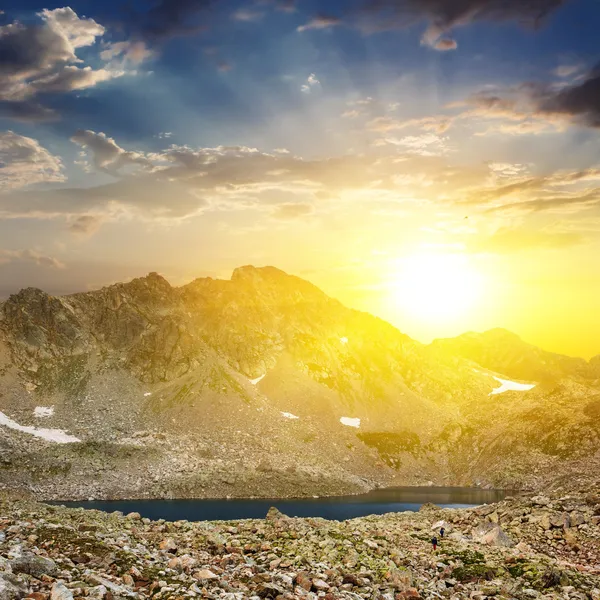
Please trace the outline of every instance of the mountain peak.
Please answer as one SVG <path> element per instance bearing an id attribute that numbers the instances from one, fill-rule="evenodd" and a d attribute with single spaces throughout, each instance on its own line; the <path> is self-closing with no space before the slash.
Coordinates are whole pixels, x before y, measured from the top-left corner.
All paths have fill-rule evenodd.
<path id="1" fill-rule="evenodd" d="M 252 280 L 253 281 L 261 279 L 282 279 L 290 277 L 287 273 L 273 266 L 257 267 L 250 265 L 246 265 L 234 269 L 231 278 L 232 281 Z"/>

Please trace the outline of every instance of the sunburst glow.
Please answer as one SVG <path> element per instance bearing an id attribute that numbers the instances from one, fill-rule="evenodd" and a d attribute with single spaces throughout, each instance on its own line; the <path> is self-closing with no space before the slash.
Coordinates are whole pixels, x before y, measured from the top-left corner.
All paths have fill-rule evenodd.
<path id="1" fill-rule="evenodd" d="M 459 319 L 476 309 L 482 298 L 484 287 L 483 276 L 472 264 L 466 254 L 415 254 L 401 261 L 395 280 L 392 285 L 394 301 L 400 310 L 415 319 L 445 323 Z"/>

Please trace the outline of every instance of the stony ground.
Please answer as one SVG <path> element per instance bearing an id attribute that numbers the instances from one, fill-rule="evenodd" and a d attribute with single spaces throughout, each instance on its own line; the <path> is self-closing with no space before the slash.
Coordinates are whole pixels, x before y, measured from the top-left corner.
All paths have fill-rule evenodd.
<path id="1" fill-rule="evenodd" d="M 551 598 L 600 600 L 600 496 L 580 494 L 569 497 L 524 496 L 473 509 L 450 510 L 425 505 L 419 513 L 401 513 L 367 517 L 341 522 L 318 519 L 289 518 L 272 508 L 266 519 L 223 522 L 170 522 L 145 520 L 137 514 L 124 515 L 48 506 L 28 501 L 2 501 L 0 508 L 0 599 L 65 600 L 88 597 L 95 600 L 213 598 L 232 600 L 247 598 L 359 599 L 364 598 L 388 600 L 417 599 Z M 429 541 L 443 523 L 447 532 L 435 553 Z"/>

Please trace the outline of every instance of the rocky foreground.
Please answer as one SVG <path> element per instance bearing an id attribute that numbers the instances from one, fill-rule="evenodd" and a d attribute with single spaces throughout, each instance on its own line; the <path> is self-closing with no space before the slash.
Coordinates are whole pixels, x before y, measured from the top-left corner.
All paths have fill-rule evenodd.
<path id="1" fill-rule="evenodd" d="M 458 598 L 551 598 L 600 600 L 600 496 L 577 495 L 550 498 L 542 496 L 511 498 L 497 504 L 470 509 L 442 509 L 428 504 L 419 511 L 366 517 L 343 522 L 288 517 L 273 508 L 265 519 L 222 522 L 150 521 L 135 513 L 127 515 L 50 506 L 27 501 L 1 501 L 0 506 L 0 600 L 71 600 L 82 597 L 97 600 L 211 598 L 229 600 L 252 598 L 355 600 L 367 598 L 388 600 Z M 436 553 L 431 549 L 430 538 L 443 523 L 447 532 Z"/>

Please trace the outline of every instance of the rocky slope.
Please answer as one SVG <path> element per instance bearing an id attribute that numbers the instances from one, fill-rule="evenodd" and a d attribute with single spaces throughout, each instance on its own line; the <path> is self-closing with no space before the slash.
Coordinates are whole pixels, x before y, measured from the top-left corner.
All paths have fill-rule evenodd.
<path id="1" fill-rule="evenodd" d="M 440 509 L 429 504 L 416 513 L 395 513 L 340 522 L 314 518 L 290 518 L 271 508 L 266 519 L 223 522 L 150 521 L 133 512 L 127 516 L 47 506 L 25 501 L 0 502 L 0 599 L 5 600 L 72 600 L 76 599 L 113 600 L 118 598 L 168 600 L 195 598 L 231 600 L 256 599 L 355 600 L 429 600 L 469 598 L 483 600 L 489 598 L 591 600 L 600 599 L 600 497 L 574 493 L 568 496 L 543 496 L 510 498 L 498 504 L 460 510 Z M 434 553 L 430 540 L 443 524 L 447 532 Z"/>
<path id="2" fill-rule="evenodd" d="M 360 492 L 376 485 L 429 483 L 540 487 L 565 474 L 576 480 L 594 481 L 600 471 L 600 385 L 575 369 L 561 369 L 552 377 L 505 384 L 500 379 L 514 377 L 511 363 L 489 361 L 437 344 L 422 346 L 379 318 L 346 308 L 309 283 L 273 268 L 241 267 L 228 282 L 206 278 L 177 289 L 157 274 L 89 293 L 54 298 L 37 289 L 24 289 L 0 305 L 0 486 L 31 491 L 44 498 L 290 496 Z"/>

